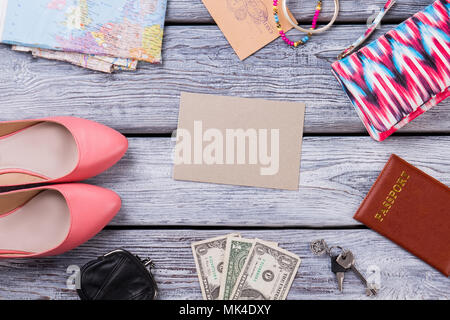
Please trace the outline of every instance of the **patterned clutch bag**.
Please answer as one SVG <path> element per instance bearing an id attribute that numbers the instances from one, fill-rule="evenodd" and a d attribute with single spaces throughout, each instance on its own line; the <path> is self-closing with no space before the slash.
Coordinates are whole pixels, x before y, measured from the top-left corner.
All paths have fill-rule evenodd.
<path id="1" fill-rule="evenodd" d="M 378 141 L 382 141 L 399 129 L 449 96 L 450 74 L 450 27 L 449 18 L 450 0 L 438 0 L 421 12 L 416 14 L 383 36 L 352 54 L 332 64 L 334 74 L 343 87 L 371 136 Z"/>

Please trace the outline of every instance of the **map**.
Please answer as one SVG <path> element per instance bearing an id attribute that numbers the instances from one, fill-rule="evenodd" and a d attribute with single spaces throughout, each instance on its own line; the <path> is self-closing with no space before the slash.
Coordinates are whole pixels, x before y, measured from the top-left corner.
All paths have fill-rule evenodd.
<path id="1" fill-rule="evenodd" d="M 13 0 L 0 0 L 0 40 L 4 43 L 45 49 L 75 52 L 104 56 L 133 59 L 155 63 L 161 63 L 161 51 L 165 16 L 167 0 L 35 0 L 31 1 Z"/>
<path id="2" fill-rule="evenodd" d="M 106 73 L 111 73 L 117 70 L 135 71 L 137 67 L 137 60 L 131 59 L 117 58 L 106 56 L 94 55 L 90 55 L 74 52 L 68 52 L 45 49 L 13 45 L 12 49 L 16 51 L 25 52 L 31 52 L 34 57 L 42 58 L 67 62 L 84 68 L 98 71 Z"/>

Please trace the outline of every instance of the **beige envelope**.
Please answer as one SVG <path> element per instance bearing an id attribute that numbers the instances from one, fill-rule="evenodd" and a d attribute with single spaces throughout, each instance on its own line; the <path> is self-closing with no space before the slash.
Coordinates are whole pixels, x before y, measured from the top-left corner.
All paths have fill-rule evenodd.
<path id="1" fill-rule="evenodd" d="M 275 39 L 279 36 L 273 14 L 273 0 L 202 0 L 211 15 L 240 59 L 243 60 Z M 292 28 L 282 14 L 281 6 L 279 5 L 279 15 L 282 28 L 286 32 Z"/>
<path id="2" fill-rule="evenodd" d="M 301 148 L 304 121 L 305 103 L 284 102 L 188 93 L 182 93 L 174 159 L 174 179 L 206 182 L 294 190 L 298 190 Z"/>

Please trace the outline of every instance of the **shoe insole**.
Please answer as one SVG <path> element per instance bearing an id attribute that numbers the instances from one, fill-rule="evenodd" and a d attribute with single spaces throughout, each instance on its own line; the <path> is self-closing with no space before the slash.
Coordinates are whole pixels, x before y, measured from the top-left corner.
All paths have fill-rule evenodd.
<path id="1" fill-rule="evenodd" d="M 70 212 L 65 199 L 62 194 L 54 190 L 47 190 L 39 193 L 21 207 L 9 214 L 0 216 L 0 251 L 17 251 L 35 253 L 41 253 L 53 249 L 62 243 L 66 238 L 70 228 Z"/>
<path id="2" fill-rule="evenodd" d="M 75 141 L 72 135 L 64 126 L 51 122 L 42 122 L 0 139 L 0 184 L 5 186 L 28 183 L 44 182 L 49 179 L 56 179 L 64 176 L 70 173 L 76 167 L 78 160 L 78 149 Z"/>

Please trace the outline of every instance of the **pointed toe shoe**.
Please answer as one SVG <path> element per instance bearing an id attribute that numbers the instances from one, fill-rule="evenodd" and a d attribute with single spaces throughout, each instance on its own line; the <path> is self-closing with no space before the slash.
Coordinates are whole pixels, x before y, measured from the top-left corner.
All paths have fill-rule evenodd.
<path id="1" fill-rule="evenodd" d="M 76 183 L 72 184 L 63 184 L 9 192 L 0 194 L 0 259 L 21 258 L 32 258 L 58 255 L 75 248 L 92 238 L 108 224 L 121 208 L 121 200 L 117 194 L 110 190 L 86 184 Z"/>
<path id="2" fill-rule="evenodd" d="M 55 117 L 42 119 L 4 122 L 0 122 L 0 187 L 26 185 L 38 183 L 55 183 L 81 181 L 97 175 L 111 167 L 123 157 L 128 147 L 128 141 L 124 136 L 115 130 L 103 125 L 89 120 L 72 117 Z"/>

